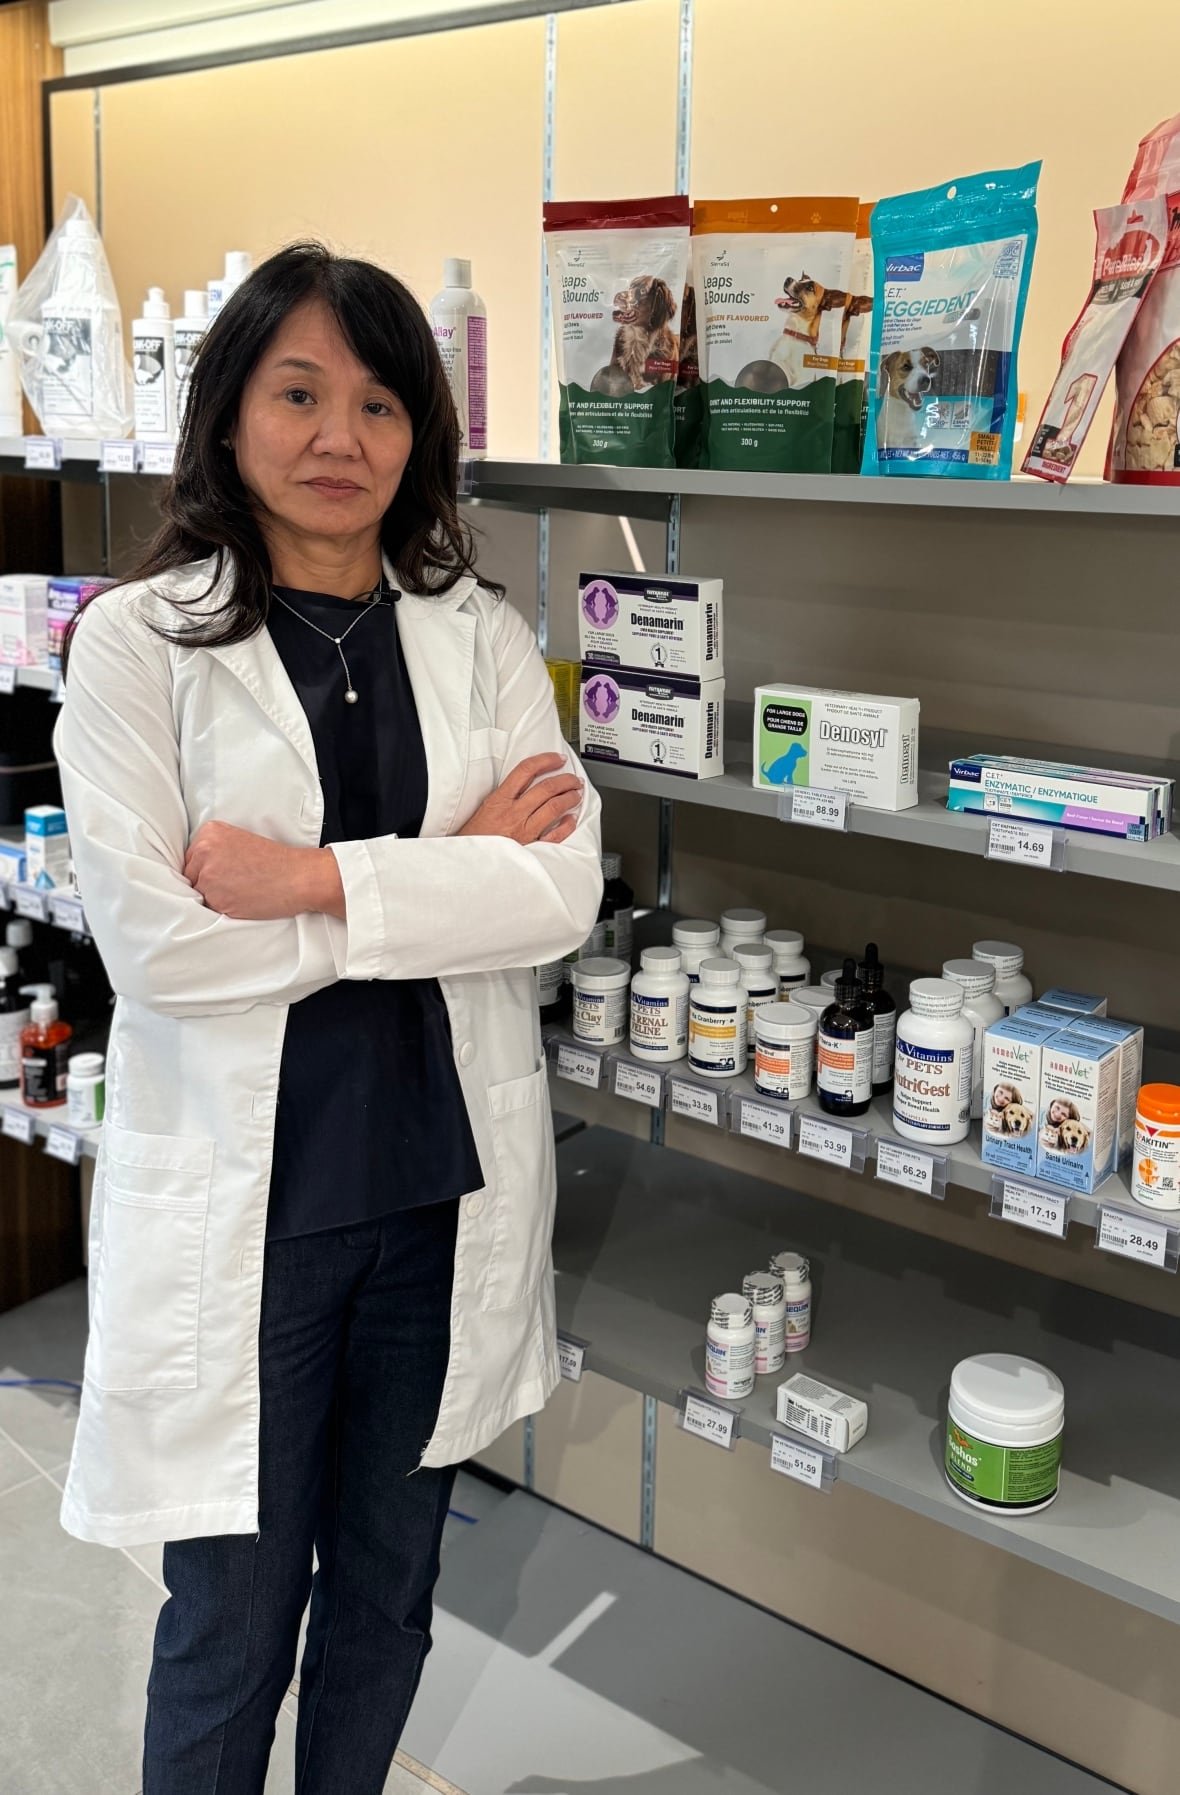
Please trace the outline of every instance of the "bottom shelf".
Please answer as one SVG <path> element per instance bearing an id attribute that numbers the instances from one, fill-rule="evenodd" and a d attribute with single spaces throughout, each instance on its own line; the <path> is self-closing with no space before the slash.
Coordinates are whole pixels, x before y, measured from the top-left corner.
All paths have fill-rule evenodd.
<path id="1" fill-rule="evenodd" d="M 770 1446 L 778 1384 L 798 1369 L 868 1401 L 869 1433 L 837 1466 L 840 1479 L 1171 1621 L 1180 1621 L 1180 1454 L 1179 1321 L 853 1213 L 595 1126 L 558 1147 L 559 1199 L 555 1245 L 559 1328 L 586 1345 L 585 1367 L 675 1407 L 684 1388 L 704 1389 L 704 1335 L 710 1300 L 784 1248 L 809 1256 L 815 1293 L 813 1345 L 738 1406 L 741 1436 Z M 1065 1468 L 1058 1503 L 1037 1517 L 1006 1520 L 971 1507 L 949 1491 L 942 1468 L 946 1390 L 960 1358 L 988 1351 L 1025 1353 L 1061 1376 L 1066 1390 Z"/>

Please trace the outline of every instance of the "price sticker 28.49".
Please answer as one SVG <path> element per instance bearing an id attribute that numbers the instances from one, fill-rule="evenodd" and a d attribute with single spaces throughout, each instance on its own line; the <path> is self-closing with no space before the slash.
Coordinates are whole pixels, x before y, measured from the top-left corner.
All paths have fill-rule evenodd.
<path id="1" fill-rule="evenodd" d="M 1096 1244 L 1101 1249 L 1162 1269 L 1175 1269 L 1174 1263 L 1169 1265 L 1171 1232 L 1166 1224 L 1141 1218 L 1125 1211 L 1104 1207 L 1101 1212 Z"/>

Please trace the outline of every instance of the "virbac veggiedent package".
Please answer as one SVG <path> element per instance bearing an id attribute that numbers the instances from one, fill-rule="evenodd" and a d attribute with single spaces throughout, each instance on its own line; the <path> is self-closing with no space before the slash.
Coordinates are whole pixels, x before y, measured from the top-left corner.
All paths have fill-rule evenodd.
<path id="1" fill-rule="evenodd" d="M 1036 196 L 1040 162 L 1022 168 L 981 173 L 942 186 L 881 201 L 873 210 L 874 294 L 872 344 L 868 374 L 870 397 L 862 473 L 1001 480 L 1010 477 L 1017 408 L 1016 360 L 1037 233 Z"/>
<path id="2" fill-rule="evenodd" d="M 559 437 L 561 462 L 663 467 L 673 466 L 674 426 L 673 403 L 679 364 L 679 319 L 688 271 L 691 210 L 687 198 L 673 197 L 652 200 L 551 203 L 543 209 L 560 397 Z"/>
<path id="3" fill-rule="evenodd" d="M 694 208 L 692 254 L 704 412 L 701 466 L 719 469 L 772 472 L 827 472 L 831 470 L 837 381 L 859 206 L 857 198 L 701 201 Z"/>

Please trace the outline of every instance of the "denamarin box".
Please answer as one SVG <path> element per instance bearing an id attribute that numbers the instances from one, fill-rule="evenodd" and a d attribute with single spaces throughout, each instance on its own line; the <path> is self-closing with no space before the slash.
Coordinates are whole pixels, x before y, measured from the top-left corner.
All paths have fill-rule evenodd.
<path id="1" fill-rule="evenodd" d="M 587 665 L 582 668 L 580 718 L 581 756 L 586 760 L 599 760 L 695 780 L 724 773 L 724 680 L 662 679 L 642 672 L 620 668 L 607 669 Z"/>
<path id="2" fill-rule="evenodd" d="M 581 659 L 585 664 L 646 670 L 673 677 L 712 681 L 723 676 L 722 580 L 618 573 L 584 573 L 579 576 L 579 632 Z"/>

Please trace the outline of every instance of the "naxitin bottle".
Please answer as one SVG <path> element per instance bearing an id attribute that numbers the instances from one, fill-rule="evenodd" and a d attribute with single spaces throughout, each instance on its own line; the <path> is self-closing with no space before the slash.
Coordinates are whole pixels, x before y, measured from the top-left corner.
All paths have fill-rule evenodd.
<path id="1" fill-rule="evenodd" d="M 874 1018 L 873 1080 L 873 1095 L 887 1094 L 893 1087 L 897 1008 L 894 998 L 883 988 L 884 969 L 880 961 L 877 944 L 871 941 L 866 947 L 864 959 L 858 970 L 865 995 L 865 1004 Z"/>
<path id="2" fill-rule="evenodd" d="M 856 975 L 856 961 L 847 957 L 835 990 L 835 1000 L 823 1013 L 819 1028 L 817 1076 L 817 1090 L 822 1110 L 835 1116 L 854 1117 L 866 1113 L 871 1102 L 874 1035 L 874 1019 L 864 1002 L 864 993 Z"/>
<path id="3" fill-rule="evenodd" d="M 752 1305 L 756 1337 L 755 1348 L 755 1368 L 757 1375 L 771 1374 L 782 1369 L 786 1354 L 786 1306 L 783 1283 L 773 1271 L 759 1271 L 747 1275 L 743 1282 L 743 1293 Z"/>
<path id="4" fill-rule="evenodd" d="M 771 1261 L 771 1270 L 783 1280 L 787 1323 L 785 1345 L 788 1354 L 804 1351 L 810 1342 L 812 1314 L 812 1287 L 808 1260 L 797 1253 L 788 1251 L 775 1255 Z"/>
<path id="5" fill-rule="evenodd" d="M 740 1400 L 753 1393 L 755 1378 L 756 1335 L 751 1301 L 743 1295 L 727 1293 L 713 1300 L 706 1338 L 706 1386 L 710 1394 L 729 1400 Z"/>

